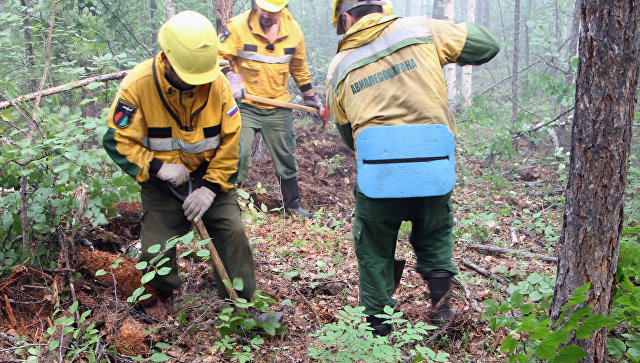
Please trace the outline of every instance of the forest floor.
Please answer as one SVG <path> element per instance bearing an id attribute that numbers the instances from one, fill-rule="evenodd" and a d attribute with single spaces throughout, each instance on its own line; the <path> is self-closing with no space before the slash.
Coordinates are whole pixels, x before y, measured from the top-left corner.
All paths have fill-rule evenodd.
<path id="1" fill-rule="evenodd" d="M 119 354 L 111 355 L 111 361 L 131 361 L 131 356 L 146 354 L 158 342 L 168 343 L 155 346 L 175 362 L 213 362 L 223 360 L 219 352 L 212 356 L 210 348 L 219 337 L 215 327 L 224 304 L 216 297 L 211 265 L 196 258 L 180 258 L 179 266 L 184 283 L 177 292 L 175 313 L 168 316 L 164 306 L 131 307 L 125 300 L 136 287 L 125 284 L 140 282 L 140 273 L 134 268 L 135 260 L 119 254 L 131 251 L 139 240 L 139 203 L 123 203 L 118 206 L 120 214 L 106 226 L 94 227 L 88 224 L 73 236 L 77 246 L 69 254 L 71 272 L 75 275 L 74 298 L 65 279 L 65 266 L 62 256 L 59 270 L 35 269 L 19 266 L 0 285 L 0 361 L 20 361 L 29 355 L 28 348 L 49 343 L 45 333 L 76 299 L 79 304 L 78 312 L 92 310 L 83 326 L 94 323 L 104 342 L 119 343 Z M 269 157 L 254 162 L 249 179 L 242 188 L 251 196 L 243 200 L 246 231 L 253 248 L 259 289 L 276 300 L 270 308 L 283 313 L 287 334 L 265 339 L 256 355 L 256 361 L 305 362 L 314 338 L 309 336 L 326 324 L 336 321 L 335 314 L 346 306 L 358 306 L 358 270 L 351 232 L 354 205 L 355 159 L 333 129 L 324 132 L 318 124 L 301 124 L 296 126 L 300 188 L 304 206 L 318 213 L 314 219 L 308 220 L 283 215 L 278 209 L 281 203 L 278 185 Z M 494 278 L 483 276 L 470 267 L 470 262 L 515 285 L 534 273 L 547 275 L 555 273 L 555 264 L 535 258 L 483 253 L 472 246 L 480 244 L 548 255 L 554 250 L 548 236 L 559 232 L 562 208 L 562 185 L 554 166 L 526 165 L 500 160 L 484 159 L 458 152 L 458 180 L 453 196 L 456 223 L 454 260 L 461 272 L 451 293 L 452 303 L 457 312 L 453 322 L 434 334 L 427 344 L 435 351 L 448 352 L 452 362 L 491 362 L 504 360 L 505 356 L 495 352 L 507 332 L 492 332 L 482 315 L 483 299 L 506 299 L 505 287 Z M 408 240 L 410 226 L 402 225 L 396 256 L 408 260 L 401 286 L 396 293 L 397 307 L 410 322 L 428 321 L 430 310 L 428 287 L 415 269 L 415 258 Z M 116 270 L 125 274 L 94 276 L 98 268 L 107 269 L 118 258 L 125 259 Z M 522 142 L 518 154 L 536 153 L 533 147 Z M 53 316 L 56 300 L 65 311 Z M 87 352 L 79 352 L 77 358 L 83 357 Z"/>

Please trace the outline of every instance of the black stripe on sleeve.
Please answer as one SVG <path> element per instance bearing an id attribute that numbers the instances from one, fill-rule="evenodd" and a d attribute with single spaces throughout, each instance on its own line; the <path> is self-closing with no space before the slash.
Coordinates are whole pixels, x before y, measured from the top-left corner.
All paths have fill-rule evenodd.
<path id="1" fill-rule="evenodd" d="M 213 137 L 219 135 L 221 131 L 221 123 L 220 125 L 209 127 L 204 127 L 203 129 L 205 139 L 206 138 Z"/>

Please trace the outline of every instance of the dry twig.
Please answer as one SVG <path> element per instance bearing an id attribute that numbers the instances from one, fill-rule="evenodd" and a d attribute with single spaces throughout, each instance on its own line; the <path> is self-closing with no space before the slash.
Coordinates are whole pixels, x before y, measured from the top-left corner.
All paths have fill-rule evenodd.
<path id="1" fill-rule="evenodd" d="M 500 277 L 485 269 L 480 267 L 474 263 L 466 259 L 462 259 L 462 263 L 466 266 L 477 272 L 483 276 L 492 278 L 503 285 L 501 286 L 499 285 L 500 290 L 510 296 L 512 295 L 504 286 L 508 286 L 508 282 L 504 278 Z"/>
<path id="2" fill-rule="evenodd" d="M 518 250 L 513 250 L 502 248 L 484 245 L 475 245 L 471 247 L 483 252 L 488 252 L 502 254 L 507 254 L 518 255 L 531 258 L 536 258 L 548 262 L 557 263 L 558 259 L 555 257 L 545 255 L 536 253 L 520 251 Z"/>

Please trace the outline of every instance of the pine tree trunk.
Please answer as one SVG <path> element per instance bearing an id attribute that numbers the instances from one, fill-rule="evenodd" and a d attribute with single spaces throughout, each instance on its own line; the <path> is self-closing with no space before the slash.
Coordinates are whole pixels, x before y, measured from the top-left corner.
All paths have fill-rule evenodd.
<path id="1" fill-rule="evenodd" d="M 631 139 L 631 128 L 634 115 L 635 96 L 638 79 L 638 58 L 640 46 L 639 22 L 640 8 L 634 0 L 619 0 L 614 2 L 606 0 L 579 0 L 580 29 L 578 70 L 574 118 L 572 128 L 572 142 L 563 226 L 558 249 L 557 281 L 551 306 L 552 323 L 556 322 L 564 305 L 576 289 L 587 282 L 591 282 L 591 289 L 587 292 L 588 300 L 583 304 L 594 308 L 593 313 L 609 314 L 613 296 L 619 249 L 619 241 L 623 220 L 623 206 Z M 605 361 L 607 331 L 601 328 L 589 339 L 577 340 L 573 335 L 566 344 L 579 344 L 590 355 L 583 361 L 592 362 L 601 362 Z"/>
<path id="2" fill-rule="evenodd" d="M 437 19 L 444 19 L 445 17 L 445 0 L 434 0 L 432 11 L 432 18 Z"/>
<path id="3" fill-rule="evenodd" d="M 216 15 L 216 27 L 218 34 L 224 31 L 227 23 L 231 17 L 233 17 L 233 0 L 213 0 L 213 7 L 215 11 Z"/>
<path id="4" fill-rule="evenodd" d="M 472 84 L 472 66 L 463 66 L 463 89 L 464 105 L 467 106 L 471 104 Z M 475 14 L 476 0 L 467 0 L 467 22 L 475 22 Z"/>

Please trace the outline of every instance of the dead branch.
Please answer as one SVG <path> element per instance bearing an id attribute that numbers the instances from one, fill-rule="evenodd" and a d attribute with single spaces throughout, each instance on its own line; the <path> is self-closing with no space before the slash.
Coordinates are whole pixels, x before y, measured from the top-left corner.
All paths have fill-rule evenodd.
<path id="1" fill-rule="evenodd" d="M 478 94 L 478 95 L 482 95 L 490 91 L 499 85 L 508 80 L 514 75 L 512 74 L 511 74 L 506 77 L 500 80 L 494 84 Z M 541 62 L 539 60 L 535 62 L 518 71 L 518 73 L 521 73 L 526 71 L 537 64 Z"/>
<path id="2" fill-rule="evenodd" d="M 570 112 L 574 110 L 574 107 L 571 107 L 550 121 L 536 124 L 529 126 L 529 128 L 526 132 L 531 132 L 535 131 L 552 123 L 558 120 Z M 519 132 L 515 135 L 513 137 L 514 140 L 524 135 L 523 131 Z"/>
<path id="3" fill-rule="evenodd" d="M 473 310 L 479 313 L 483 313 L 485 311 L 481 308 L 480 308 L 477 302 L 472 296 L 471 292 L 467 285 L 458 279 L 454 277 L 453 276 L 452 281 L 460 286 L 464 292 L 467 300 L 471 306 Z"/>
<path id="4" fill-rule="evenodd" d="M 510 229 L 511 239 L 513 244 L 516 245 L 519 243 L 519 240 L 515 227 L 511 226 Z"/>
<path id="5" fill-rule="evenodd" d="M 513 295 L 503 286 L 508 286 L 508 281 L 501 277 L 485 269 L 480 267 L 474 263 L 466 259 L 461 260 L 464 265 L 477 272 L 481 275 L 487 277 L 491 278 L 495 280 L 500 284 L 499 289 L 510 296 Z"/>
<path id="6" fill-rule="evenodd" d="M 549 262 L 557 263 L 558 259 L 555 257 L 545 255 L 536 253 L 520 251 L 484 245 L 476 245 L 471 248 L 484 252 L 488 252 L 492 253 L 503 254 L 520 255 L 525 257 L 534 258 Z"/>
<path id="7" fill-rule="evenodd" d="M 13 329 L 18 329 L 18 326 L 16 321 L 7 295 L 5 293 L 4 297 L 5 303 L 5 309 L 10 324 Z"/>
<path id="8" fill-rule="evenodd" d="M 298 294 L 303 300 L 313 313 L 314 313 L 318 326 L 323 326 L 322 321 L 320 316 L 316 309 L 315 309 L 311 303 L 300 291 L 297 287 L 294 282 L 289 280 L 290 283 L 294 288 Z"/>
<path id="9" fill-rule="evenodd" d="M 12 100 L 7 99 L 5 102 L 0 102 L 0 111 L 9 107 L 16 107 L 17 103 L 36 99 L 39 94 L 42 96 L 49 96 L 58 93 L 86 86 L 89 84 L 96 82 L 103 82 L 122 79 L 131 71 L 129 70 L 120 71 L 96 76 L 95 76 L 53 87 L 46 89 L 41 92 L 36 92 L 20 96 Z"/>

